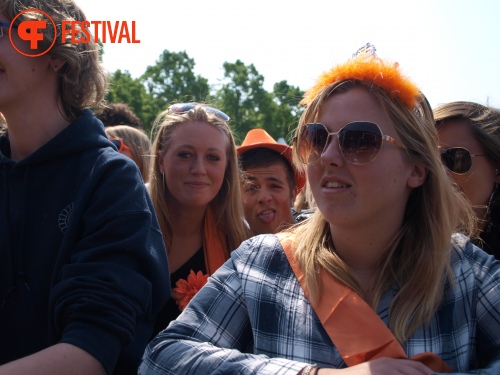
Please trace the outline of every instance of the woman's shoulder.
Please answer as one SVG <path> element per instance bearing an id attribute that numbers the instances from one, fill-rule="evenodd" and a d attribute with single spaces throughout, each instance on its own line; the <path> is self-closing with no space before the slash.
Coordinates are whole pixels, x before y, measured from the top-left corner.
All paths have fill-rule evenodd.
<path id="1" fill-rule="evenodd" d="M 232 252 L 231 257 L 233 262 L 240 263 L 244 262 L 246 263 L 251 262 L 257 264 L 263 264 L 270 261 L 271 259 L 276 257 L 281 258 L 285 256 L 279 238 L 274 234 L 262 234 L 260 235 L 254 236 L 242 242 L 240 246 L 236 250 Z"/>
<path id="2" fill-rule="evenodd" d="M 273 250 L 281 248 L 281 246 L 277 235 L 273 234 L 261 234 L 259 235 L 253 236 L 242 242 L 240 246 L 233 252 L 236 255 L 242 256 L 244 254 L 252 253 L 258 250 Z"/>
<path id="3" fill-rule="evenodd" d="M 490 277 L 495 277 L 500 283 L 500 261 L 496 260 L 493 256 L 487 253 L 480 248 L 473 244 L 469 237 L 459 233 L 453 234 L 451 244 L 452 244 L 451 265 L 456 276 L 471 273 L 475 275 L 475 279 L 477 280 Z"/>
<path id="4" fill-rule="evenodd" d="M 466 260 L 482 259 L 484 256 L 489 257 L 491 256 L 485 252 L 480 248 L 473 243 L 470 238 L 463 234 L 459 233 L 454 233 L 451 238 L 451 242 L 453 253 L 461 259 Z"/>

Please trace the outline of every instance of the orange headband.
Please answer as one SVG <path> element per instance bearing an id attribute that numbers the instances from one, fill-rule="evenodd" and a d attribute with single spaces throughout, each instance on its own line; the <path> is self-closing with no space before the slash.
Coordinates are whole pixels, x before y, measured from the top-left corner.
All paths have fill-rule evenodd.
<path id="1" fill-rule="evenodd" d="M 417 86 L 401 73 L 399 69 L 399 64 L 386 62 L 376 56 L 372 44 L 368 44 L 358 50 L 351 59 L 344 63 L 337 65 L 329 71 L 324 73 L 317 79 L 316 84 L 305 93 L 304 97 L 300 103 L 304 105 L 309 105 L 320 92 L 326 87 L 336 82 L 347 80 L 354 80 L 367 82 L 376 86 L 387 92 L 391 98 L 399 100 L 408 108 L 413 109 L 417 108 L 418 98 L 421 94 Z"/>

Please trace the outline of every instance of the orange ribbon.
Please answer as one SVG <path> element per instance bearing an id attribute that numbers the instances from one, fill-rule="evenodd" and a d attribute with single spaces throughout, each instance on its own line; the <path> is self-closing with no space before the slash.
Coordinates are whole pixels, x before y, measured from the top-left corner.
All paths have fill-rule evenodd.
<path id="1" fill-rule="evenodd" d="M 327 333 L 348 366 L 352 366 L 382 357 L 407 359 L 406 353 L 393 334 L 372 308 L 353 290 L 340 282 L 326 271 L 321 269 L 322 292 L 320 300 L 316 305 L 311 304 Z M 307 298 L 310 299 L 304 280 L 304 273 L 293 254 L 293 242 L 291 237 L 280 235 L 279 238 L 288 260 Z M 451 368 L 435 353 L 425 352 L 409 358 L 421 362 L 434 371 L 439 372 L 452 372 Z"/>
<path id="2" fill-rule="evenodd" d="M 205 261 L 208 274 L 211 275 L 220 267 L 224 264 L 228 257 L 229 252 L 226 238 L 224 233 L 220 230 L 217 227 L 213 211 L 213 209 L 209 206 L 205 215 L 204 222 L 203 242 Z"/>

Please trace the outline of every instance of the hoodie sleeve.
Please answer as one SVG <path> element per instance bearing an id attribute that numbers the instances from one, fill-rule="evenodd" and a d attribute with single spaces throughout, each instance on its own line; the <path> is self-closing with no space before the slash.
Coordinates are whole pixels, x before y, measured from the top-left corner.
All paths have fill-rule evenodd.
<path id="1" fill-rule="evenodd" d="M 58 273 L 50 294 L 49 317 L 53 318 L 54 334 L 60 338 L 59 342 L 70 343 L 87 351 L 101 362 L 108 373 L 112 373 L 119 356 L 125 351 L 129 361 L 136 366 L 151 335 L 156 315 L 171 293 L 166 252 L 153 207 L 137 168 L 130 160 L 110 150 L 102 154 L 88 172 L 88 176 L 76 194 L 73 209 L 58 261 Z"/>

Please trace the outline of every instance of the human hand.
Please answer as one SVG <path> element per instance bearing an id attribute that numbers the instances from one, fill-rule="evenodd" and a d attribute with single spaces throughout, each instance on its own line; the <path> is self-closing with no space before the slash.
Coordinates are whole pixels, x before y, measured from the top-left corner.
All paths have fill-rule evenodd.
<path id="1" fill-rule="evenodd" d="M 365 362 L 354 366 L 342 369 L 335 369 L 321 368 L 317 373 L 317 375 L 383 375 L 401 374 L 410 375 L 429 375 L 433 373 L 433 371 L 422 363 L 420 362 L 407 359 L 396 359 L 384 357 L 369 362 Z"/>

